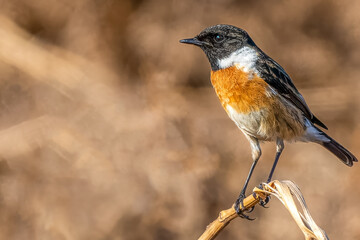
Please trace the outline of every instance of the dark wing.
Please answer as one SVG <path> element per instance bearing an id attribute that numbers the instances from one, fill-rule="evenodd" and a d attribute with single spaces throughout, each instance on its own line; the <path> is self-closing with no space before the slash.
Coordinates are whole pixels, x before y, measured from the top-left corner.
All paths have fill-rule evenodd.
<path id="1" fill-rule="evenodd" d="M 258 59 L 257 66 L 261 75 L 260 77 L 264 79 L 270 86 L 284 98 L 289 101 L 302 111 L 305 117 L 313 123 L 326 129 L 329 129 L 321 121 L 312 114 L 303 97 L 296 88 L 293 83 L 291 79 L 285 71 L 279 64 L 265 54 L 265 53 L 261 53 L 264 55 Z"/>

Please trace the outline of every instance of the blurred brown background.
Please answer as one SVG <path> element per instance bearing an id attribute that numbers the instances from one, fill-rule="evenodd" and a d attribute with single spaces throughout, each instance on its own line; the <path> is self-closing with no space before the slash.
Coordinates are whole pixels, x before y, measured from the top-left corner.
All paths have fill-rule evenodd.
<path id="1" fill-rule="evenodd" d="M 221 210 L 230 206 L 235 201 L 251 164 L 250 148 L 248 142 L 222 109 L 209 82 L 209 64 L 200 49 L 179 44 L 178 39 L 194 36 L 207 26 L 220 23 L 228 23 L 246 29 L 258 45 L 285 68 L 303 94 L 312 110 L 330 128 L 329 133 L 360 158 L 360 98 L 359 69 L 360 2 L 355 0 L 341 1 L 316 0 L 296 1 L 227 1 L 103 0 L 14 0 L 10 1 L 0 0 L 0 7 L 0 213 L 0 239 L 94 239 L 98 240 L 122 239 L 127 240 L 146 239 L 196 239 Z M 293 180 L 300 186 L 315 220 L 327 233 L 331 239 L 359 239 L 360 164 L 349 169 L 319 145 L 297 143 L 286 145 L 274 178 Z M 258 207 L 251 215 L 257 221 L 235 220 L 219 235 L 217 239 L 303 239 L 302 234 L 280 202 L 272 198 L 269 210 Z M 265 180 L 275 155 L 275 144 L 262 144 L 263 154 L 250 184 L 250 189 Z"/>

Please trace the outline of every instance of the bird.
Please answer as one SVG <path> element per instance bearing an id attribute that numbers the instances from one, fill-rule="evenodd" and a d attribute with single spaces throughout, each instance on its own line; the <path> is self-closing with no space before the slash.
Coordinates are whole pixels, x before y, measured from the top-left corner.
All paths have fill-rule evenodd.
<path id="1" fill-rule="evenodd" d="M 253 161 L 243 187 L 234 205 L 239 216 L 252 220 L 239 209 L 243 205 L 243 201 L 249 181 L 261 155 L 260 142 L 267 141 L 276 142 L 276 155 L 266 183 L 271 181 L 280 156 L 284 148 L 284 141 L 289 142 L 299 141 L 316 143 L 327 149 L 345 164 L 350 167 L 358 160 L 353 154 L 320 129 L 329 129 L 310 110 L 304 98 L 295 86 L 290 77 L 281 66 L 258 47 L 246 31 L 235 26 L 224 24 L 220 24 L 206 28 L 193 38 L 183 39 L 179 43 L 191 44 L 201 48 L 209 60 L 211 68 L 211 82 L 223 108 L 229 117 L 243 133 L 250 144 Z"/>

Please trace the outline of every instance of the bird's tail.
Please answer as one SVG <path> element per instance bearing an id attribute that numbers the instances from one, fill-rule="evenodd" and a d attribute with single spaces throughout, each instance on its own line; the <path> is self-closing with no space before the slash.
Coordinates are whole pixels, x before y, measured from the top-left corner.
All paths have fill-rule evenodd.
<path id="1" fill-rule="evenodd" d="M 319 130 L 323 136 L 324 136 L 330 141 L 322 141 L 318 143 L 338 157 L 343 163 L 350 167 L 353 165 L 353 162 L 358 162 L 357 158 L 349 151 L 333 139 L 329 136 L 320 130 Z"/>

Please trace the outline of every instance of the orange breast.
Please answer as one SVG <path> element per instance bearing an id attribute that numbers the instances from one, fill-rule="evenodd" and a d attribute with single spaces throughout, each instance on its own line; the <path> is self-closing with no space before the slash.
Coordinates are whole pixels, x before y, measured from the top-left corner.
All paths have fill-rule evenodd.
<path id="1" fill-rule="evenodd" d="M 270 97 L 267 93 L 267 83 L 262 79 L 255 74 L 249 77 L 248 73 L 242 71 L 235 66 L 227 68 L 216 71 L 211 71 L 211 81 L 214 88 L 225 110 L 227 105 L 229 105 L 238 112 L 246 114 L 252 111 L 256 111 L 264 107 L 271 105 L 274 99 Z"/>
<path id="2" fill-rule="evenodd" d="M 248 134 L 261 140 L 275 140 L 277 137 L 285 140 L 292 140 L 304 134 L 304 119 L 300 111 L 294 106 L 276 95 L 271 93 L 266 82 L 255 74 L 251 76 L 244 72 L 234 66 L 229 68 L 211 72 L 211 81 L 220 100 L 222 105 L 230 117 L 244 133 Z M 231 110 L 236 110 L 235 114 L 227 110 L 229 105 Z"/>

